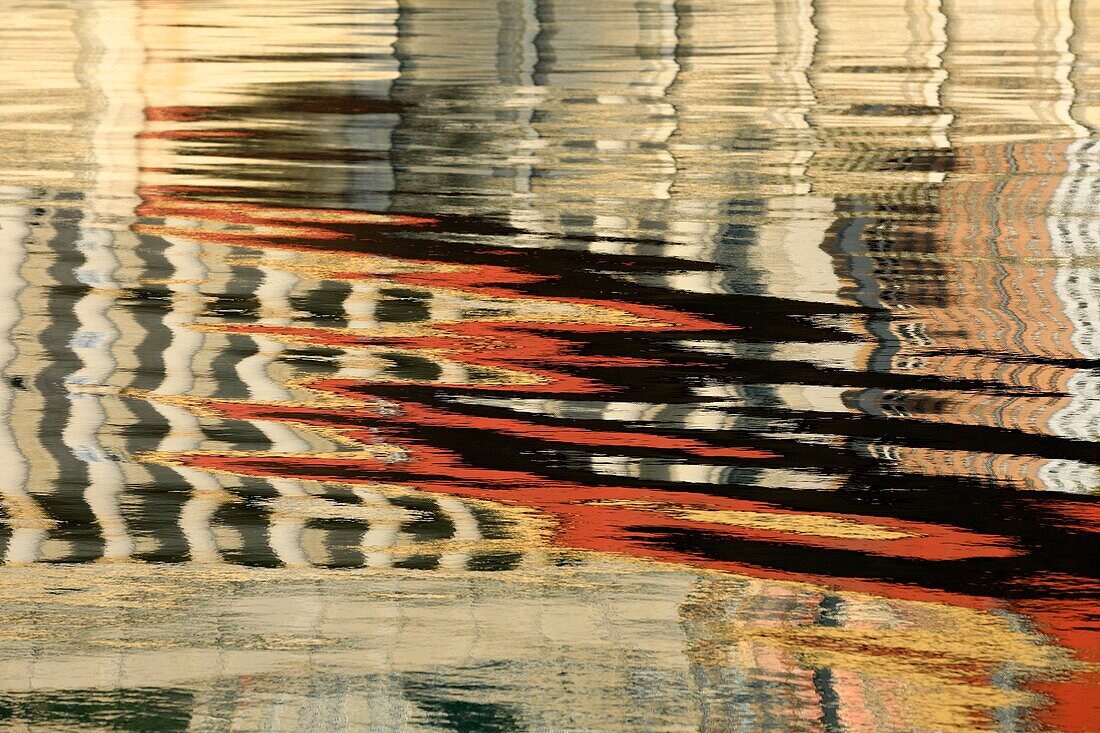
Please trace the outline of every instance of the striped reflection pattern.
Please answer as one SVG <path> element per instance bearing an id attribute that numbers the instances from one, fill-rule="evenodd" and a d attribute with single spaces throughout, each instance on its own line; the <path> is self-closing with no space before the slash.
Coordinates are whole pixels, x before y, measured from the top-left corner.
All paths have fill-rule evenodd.
<path id="1" fill-rule="evenodd" d="M 1095 0 L 707 0 L 451 2 L 444 0 L 274 1 L 17 0 L 18 23 L 0 31 L 0 412 L 0 557 L 12 632 L 0 638 L 0 720 L 27 727 L 210 730 L 530 730 L 1087 731 L 1095 727 L 1100 637 L 1095 611 L 1100 479 L 1100 21 Z"/>

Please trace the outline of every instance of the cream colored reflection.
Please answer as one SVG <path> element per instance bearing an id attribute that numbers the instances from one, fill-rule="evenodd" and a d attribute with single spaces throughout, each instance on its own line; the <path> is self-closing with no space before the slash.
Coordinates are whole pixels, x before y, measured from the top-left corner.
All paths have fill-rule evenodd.
<path id="1" fill-rule="evenodd" d="M 0 462 L 5 468 L 0 491 L 0 503 L 10 535 L 2 557 L 5 564 L 21 564 L 37 560 L 48 530 L 54 523 L 29 491 L 30 469 L 28 458 L 20 444 L 19 435 L 24 423 L 16 418 L 18 388 L 20 377 L 12 367 L 20 355 L 15 340 L 15 329 L 24 319 L 19 294 L 28 285 L 21 272 L 27 256 L 25 244 L 30 234 L 30 227 L 26 225 L 27 206 L 0 204 L 0 265 L 4 270 L 0 275 L 0 301 L 6 305 L 0 313 L 0 394 Z M 0 195 L 18 200 L 26 197 L 27 191 L 19 188 L 3 188 Z"/>
<path id="2" fill-rule="evenodd" d="M 660 255 L 720 264 L 718 272 L 631 276 L 632 280 L 692 292 L 762 291 L 790 298 L 836 302 L 841 284 L 820 244 L 832 220 L 832 199 L 812 195 L 806 172 L 816 150 L 807 115 L 816 101 L 807 73 L 813 61 L 817 34 L 812 3 L 800 2 L 746 8 L 739 23 L 721 22 L 722 7 L 713 3 L 616 5 L 612 13 L 602 5 L 588 24 L 565 23 L 548 37 L 542 82 L 553 95 L 594 95 L 583 119 L 572 102 L 545 95 L 538 102 L 539 121 L 532 132 L 540 142 L 534 167 L 556 173 L 536 178 L 519 200 L 527 207 L 517 220 L 534 225 L 540 233 L 581 234 L 590 240 L 583 247 L 600 253 Z M 613 70 L 602 69 L 583 53 L 603 22 L 620 26 L 605 35 L 623 48 Z M 731 210 L 761 207 L 752 242 L 729 241 Z M 769 140 L 736 140 L 739 129 Z M 766 89 L 768 104 L 748 97 Z M 621 118 L 645 113 L 644 124 Z M 748 47 L 755 53 L 735 56 L 730 52 Z M 534 207 L 543 212 L 540 219 L 529 214 Z M 550 223 L 559 208 L 561 224 Z M 574 193 L 581 188 L 587 193 L 582 201 Z M 573 223 L 588 216 L 591 225 Z M 563 2 L 571 14 L 579 9 Z"/>
<path id="3" fill-rule="evenodd" d="M 132 552 L 133 546 L 119 509 L 118 499 L 124 483 L 123 474 L 115 459 L 101 443 L 99 435 L 106 422 L 106 412 L 99 396 L 89 389 L 106 384 L 117 368 L 112 351 L 120 332 L 107 314 L 115 300 L 113 292 L 116 288 L 113 278 L 118 261 L 109 250 L 110 241 L 104 230 L 83 229 L 77 246 L 84 252 L 85 262 L 75 276 L 89 286 L 88 293 L 75 304 L 74 311 L 79 329 L 70 337 L 69 347 L 81 362 L 81 368 L 67 377 L 66 384 L 71 393 L 70 415 L 60 437 L 76 459 L 87 465 L 88 485 L 83 495 L 105 537 L 104 559 L 123 559 Z"/>
<path id="4" fill-rule="evenodd" d="M 274 0 L 261 9 L 251 2 L 217 0 L 200 4 L 179 2 L 142 5 L 142 41 L 151 51 L 143 68 L 144 89 L 150 109 L 156 117 L 146 129 L 154 137 L 143 142 L 143 161 L 149 169 L 142 180 L 147 184 L 243 184 L 253 187 L 265 186 L 249 169 L 270 164 L 262 158 L 220 157 L 208 148 L 200 158 L 183 157 L 177 141 L 155 136 L 178 128 L 178 115 L 187 117 L 213 107 L 245 105 L 257 108 L 249 133 L 268 132 L 308 135 L 315 131 L 297 124 L 298 116 L 278 110 L 278 97 L 269 98 L 266 89 L 282 90 L 305 100 L 322 89 L 339 94 L 351 90 L 384 99 L 399 70 L 393 55 L 398 7 L 396 0 L 374 0 L 358 4 L 353 15 L 341 3 L 315 3 L 306 14 L 293 0 Z M 280 165 L 293 176 L 307 180 L 316 197 L 341 197 L 356 184 L 354 171 L 316 165 L 306 161 L 281 160 Z M 200 133 L 224 129 L 225 121 L 189 121 L 187 129 Z M 374 178 L 392 177 L 386 168 L 360 163 Z M 351 135 L 390 135 L 384 127 L 351 131 Z M 317 53 L 314 45 L 319 35 L 325 38 L 324 53 Z M 321 146 L 332 146 L 332 136 L 318 140 Z M 209 27 L 209 18 L 218 18 L 216 31 Z M 351 139 L 350 146 L 362 145 L 365 140 Z M 238 179 L 228 173 L 234 170 L 242 171 Z M 377 201 L 371 208 L 382 208 L 385 201 Z M 370 55 L 369 64 L 356 58 Z M 268 115 L 261 111 L 271 104 Z"/>
<path id="5" fill-rule="evenodd" d="M 43 68 L 34 104 L 23 110 L 43 121 L 77 103 L 95 122 L 78 124 L 85 145 L 67 149 L 65 131 L 50 124 L 40 129 L 41 138 L 59 146 L 56 151 L 89 163 L 83 187 L 89 212 L 83 216 L 74 242 L 84 261 L 70 275 L 88 289 L 72 306 L 76 329 L 65 344 L 79 365 L 64 378 L 70 401 L 58 441 L 76 462 L 85 464 L 88 481 L 83 495 L 104 537 L 104 559 L 125 559 L 135 547 L 119 508 L 119 496 L 126 479 L 114 447 L 103 442 L 105 425 L 113 419 L 130 417 L 109 394 L 121 360 L 132 366 L 132 319 L 116 310 L 117 277 L 123 267 L 133 265 L 132 238 L 120 233 L 134 205 L 136 158 L 127 140 L 138 132 L 143 121 L 133 76 L 138 73 L 132 12 L 103 4 L 83 3 L 69 16 L 48 10 L 28 16 L 29 26 L 40 32 L 53 33 L 60 42 L 45 66 L 74 54 L 80 61 L 67 79 Z M 17 483 L 52 488 L 61 466 L 56 444 L 42 445 L 34 422 L 10 420 L 18 434 L 12 447 L 21 457 L 9 456 L 12 466 L 22 466 Z M 11 337 L 14 360 L 8 364 L 9 380 L 29 392 L 42 369 L 55 355 L 37 353 L 52 348 L 47 344 Z M 35 289 L 27 304 L 19 330 L 37 334 L 45 327 L 33 313 L 41 309 L 40 294 L 57 283 L 50 270 L 55 258 L 39 256 L 35 265 L 26 270 L 26 281 L 16 272 L 13 284 L 28 282 Z M 63 541 L 26 541 L 22 529 L 16 531 L 6 561 L 18 562 L 65 557 L 74 548 Z M 25 415 L 42 415 L 44 404 L 34 393 L 17 396 L 11 407 Z M 43 227 L 29 243 L 38 250 L 52 236 L 68 234 Z M 26 189 L 7 193 L 34 200 L 41 194 Z M 5 122 L 5 138 L 9 143 L 19 124 Z M 56 176 L 41 170 L 38 183 L 56 183 Z M 106 45 L 100 41 L 108 28 L 114 34 Z M 70 171 L 82 169 L 70 158 L 65 162 Z M 121 71 L 103 75 L 104 63 Z M 42 101 L 57 93 L 55 106 Z M 50 154 L 42 150 L 39 160 L 50 161 Z M 41 530 L 54 522 L 42 519 Z M 33 158 L 33 148 L 20 151 Z M 13 260 L 18 268 L 23 258 Z"/>
<path id="6" fill-rule="evenodd" d="M 1088 134 L 1089 128 L 1079 120 L 1078 95 L 1074 77 L 1079 54 L 1070 44 L 1085 27 L 1091 3 L 1074 3 L 1064 0 L 1034 3 L 1029 0 L 977 0 L 969 3 L 952 3 L 949 14 L 950 44 L 947 65 L 953 75 L 944 102 L 958 114 L 953 137 L 956 142 L 1002 142 L 1007 140 L 1033 138 L 1038 134 L 1078 137 Z M 1000 86 L 987 83 L 990 75 L 1027 89 L 1027 94 L 1005 95 Z M 995 55 L 985 52 L 994 41 L 1001 52 Z"/>
<path id="7" fill-rule="evenodd" d="M 836 302 L 841 287 L 830 256 L 820 247 L 833 219 L 833 199 L 817 194 L 808 175 L 819 152 L 812 120 L 819 96 L 810 76 L 820 40 L 815 3 L 804 0 L 746 7 L 742 24 L 711 22 L 722 15 L 722 3 L 702 2 L 687 6 L 680 36 L 686 59 L 670 98 L 678 110 L 680 119 L 673 147 L 677 163 L 675 190 L 676 221 L 672 240 L 688 245 L 670 250 L 671 255 L 720 263 L 733 272 L 669 274 L 662 284 L 675 289 L 704 293 L 749 292 L 807 301 Z M 739 216 L 752 216 L 754 206 L 760 209 L 747 241 L 729 237 L 733 211 L 747 207 Z M 730 54 L 738 49 L 754 49 L 729 68 Z M 707 122 L 716 116 L 730 121 L 727 126 Z M 757 139 L 736 140 L 736 133 Z M 696 230 L 688 232 L 694 218 Z"/>
<path id="8" fill-rule="evenodd" d="M 0 175 L 6 184 L 71 188 L 83 173 L 72 164 L 89 158 L 89 140 L 86 128 L 86 115 L 94 103 L 95 90 L 82 82 L 74 70 L 80 68 L 87 59 L 88 49 L 76 41 L 74 28 L 88 12 L 85 3 L 40 5 L 11 12 L 11 21 L 0 28 L 0 67 L 6 72 L 0 76 L 0 124 L 3 128 L 5 144 L 0 151 Z M 34 73 L 27 73 L 27 59 L 34 59 Z M 50 52 L 43 53 L 44 38 Z"/>
<path id="9" fill-rule="evenodd" d="M 531 180 L 530 190 L 547 228 L 563 234 L 573 228 L 564 217 L 591 217 L 592 223 L 584 232 L 600 240 L 588 246 L 595 251 L 617 251 L 615 240 L 636 235 L 643 220 L 657 218 L 666 211 L 677 166 L 668 144 L 677 127 L 676 110 L 667 95 L 679 72 L 676 56 L 678 19 L 673 1 L 665 0 L 641 4 L 618 2 L 596 6 L 573 0 L 552 0 L 539 10 L 555 18 L 568 17 L 571 21 L 559 24 L 546 38 L 537 81 L 544 88 L 536 120 L 530 124 L 539 139 L 549 144 L 540 146 L 536 170 L 568 170 L 573 176 L 539 176 Z M 570 100 L 575 97 L 594 98 L 595 104 L 581 106 Z M 604 47 L 627 51 L 613 55 L 593 51 Z M 577 194 L 578 186 L 587 191 L 584 201 Z"/>
<path id="10" fill-rule="evenodd" d="M 349 14 L 340 3 L 325 2 L 305 14 L 291 0 L 269 0 L 264 3 L 215 0 L 199 6 L 185 2 L 167 2 L 142 6 L 142 38 L 146 47 L 162 52 L 147 58 L 143 75 L 151 107 L 198 107 L 240 104 L 243 96 L 256 91 L 245 87 L 249 84 L 284 84 L 300 82 L 376 81 L 386 85 L 396 77 L 397 66 L 386 51 L 392 46 L 396 4 L 387 0 L 375 0 L 358 5 L 359 14 Z M 326 38 L 325 52 L 312 61 L 303 61 L 295 55 L 313 46 L 319 32 Z M 381 57 L 372 65 L 352 63 L 347 56 L 376 50 Z M 209 19 L 218 18 L 218 32 L 210 32 Z"/>
<path id="11" fill-rule="evenodd" d="M 551 225 L 532 195 L 533 174 L 540 160 L 539 151 L 542 146 L 538 131 L 534 125 L 535 109 L 545 100 L 547 88 L 543 85 L 536 85 L 536 68 L 539 58 L 536 42 L 541 29 L 538 13 L 539 0 L 519 0 L 509 4 L 501 4 L 499 8 L 512 10 L 512 14 L 501 19 L 504 28 L 514 29 L 509 44 L 512 54 L 497 54 L 504 57 L 502 65 L 513 82 L 510 87 L 507 107 L 514 110 L 515 122 L 514 148 L 511 152 L 515 173 L 512 179 L 513 202 L 508 211 L 509 222 L 518 230 L 516 246 L 537 247 L 551 234 Z"/>
<path id="12" fill-rule="evenodd" d="M 822 720 L 833 720 L 838 730 L 1012 731 L 1028 727 L 1027 716 L 1044 701 L 1023 685 L 1073 668 L 1066 655 L 1007 609 L 998 614 L 821 589 L 815 586 L 698 573 L 610 559 L 598 567 L 549 567 L 528 575 L 480 575 L 477 580 L 411 575 L 320 576 L 307 570 L 284 570 L 277 574 L 227 567 L 216 570 L 168 567 L 154 577 L 126 567 L 12 570 L 0 593 L 5 608 L 35 610 L 29 621 L 0 639 L 0 693 L 93 694 L 111 689 L 184 690 L 174 711 L 198 730 L 212 721 L 249 730 L 303 730 L 324 723 L 324 730 L 404 730 L 427 723 L 434 697 L 465 699 L 451 679 L 479 681 L 479 702 L 549 729 L 749 730 L 820 730 Z M 95 622 L 103 608 L 126 607 L 110 630 Z M 73 589 L 59 598 L 56 586 Z"/>
<path id="13" fill-rule="evenodd" d="M 6 221 L 3 241 L 9 254 L 6 263 L 10 268 L 12 293 L 10 317 L 15 320 L 9 333 L 11 357 L 4 369 L 5 385 L 11 387 L 10 420 L 5 423 L 12 431 L 13 446 L 12 465 L 17 473 L 21 465 L 29 471 L 21 482 L 29 498 L 37 498 L 36 503 L 28 504 L 28 510 L 36 514 L 35 506 L 43 506 L 45 498 L 57 493 L 62 473 L 56 437 L 52 441 L 40 427 L 48 405 L 47 395 L 36 385 L 43 369 L 56 355 L 40 339 L 52 324 L 49 314 L 42 311 L 41 293 L 57 283 L 51 269 L 55 259 L 48 256 L 49 242 L 60 233 L 48 221 L 37 221 L 38 226 L 32 227 Z M 57 525 L 51 516 L 36 531 L 20 532 L 21 543 L 9 547 L 8 561 L 29 562 L 67 557 L 73 548 L 72 543 L 49 536 L 47 530 Z M 21 187 L 5 187 L 5 209 L 13 214 L 21 210 L 25 217 L 33 211 L 30 205 L 32 190 Z M 18 333 L 27 333 L 28 338 L 14 338 Z"/>
<path id="14" fill-rule="evenodd" d="M 138 159 L 132 143 L 144 125 L 143 104 L 139 86 L 140 64 L 144 55 L 137 37 L 137 11 L 133 6 L 110 3 L 90 3 L 87 18 L 76 31 L 95 54 L 86 67 L 103 100 L 96 112 L 91 148 L 94 167 L 87 197 L 89 211 L 78 230 L 76 248 L 83 254 L 83 262 L 74 272 L 74 278 L 89 288 L 73 307 L 78 330 L 70 336 L 69 347 L 82 365 L 65 379 L 71 394 L 70 415 L 60 437 L 76 459 L 86 464 L 88 477 L 84 497 L 104 536 L 104 560 L 126 559 L 134 551 L 134 542 L 123 519 L 119 502 L 126 480 L 118 459 L 100 440 L 108 419 L 106 399 L 95 393 L 109 384 L 118 370 L 116 353 L 134 345 L 123 343 L 116 298 L 121 263 L 115 250 L 132 239 L 118 235 L 136 205 Z"/>
<path id="15" fill-rule="evenodd" d="M 947 130 L 955 118 L 944 109 L 944 85 L 949 81 L 943 58 L 952 21 L 942 0 L 874 0 L 860 4 L 840 0 L 827 0 L 815 4 L 814 22 L 821 35 L 810 76 L 819 106 L 810 114 L 811 126 L 831 149 L 810 174 L 820 188 L 847 195 L 862 189 L 868 192 L 884 187 L 891 189 L 910 183 L 942 181 L 942 173 L 913 170 L 877 170 L 877 166 L 861 168 L 851 164 L 859 161 L 860 142 L 873 135 L 879 149 L 915 152 L 948 148 Z M 841 156 L 850 156 L 856 160 L 838 168 Z"/>
<path id="16" fill-rule="evenodd" d="M 1067 41 L 1068 49 L 1073 58 L 1069 71 L 1067 81 L 1071 88 L 1075 90 L 1095 89 L 1100 73 L 1100 32 L 1094 20 L 1097 10 L 1096 0 L 1080 0 L 1069 5 L 1069 22 L 1072 28 Z M 1069 114 L 1074 121 L 1087 129 L 1089 135 L 1095 137 L 1100 130 L 1100 105 L 1088 103 L 1089 95 L 1076 92 L 1072 94 L 1072 101 Z"/>

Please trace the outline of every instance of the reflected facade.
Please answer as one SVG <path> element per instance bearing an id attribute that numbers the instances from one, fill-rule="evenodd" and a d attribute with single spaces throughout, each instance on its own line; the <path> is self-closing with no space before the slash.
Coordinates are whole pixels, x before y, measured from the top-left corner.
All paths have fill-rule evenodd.
<path id="1" fill-rule="evenodd" d="M 328 730 L 1089 730 L 1096 719 L 1095 539 L 1100 411 L 1100 27 L 1093 2 L 608 0 L 318 2 L 20 1 L 19 24 L 1 32 L 0 277 L 1 552 L 11 630 L 0 643 L 0 721 L 31 729 Z"/>

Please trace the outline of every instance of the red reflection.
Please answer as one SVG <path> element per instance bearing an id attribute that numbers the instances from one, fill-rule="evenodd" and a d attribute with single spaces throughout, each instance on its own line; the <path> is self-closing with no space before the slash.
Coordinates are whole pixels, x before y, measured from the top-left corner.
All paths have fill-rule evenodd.
<path id="1" fill-rule="evenodd" d="M 201 406 L 225 418 L 287 422 L 338 431 L 365 446 L 380 441 L 402 450 L 400 461 L 362 457 L 185 454 L 172 458 L 188 466 L 254 476 L 357 483 L 384 482 L 447 495 L 490 500 L 537 510 L 556 521 L 555 545 L 777 580 L 800 581 L 905 600 L 944 602 L 981 609 L 1004 608 L 1007 603 L 992 597 L 954 593 L 890 580 L 819 573 L 796 572 L 684 550 L 660 539 L 670 533 L 695 533 L 719 540 L 847 552 L 922 562 L 1011 557 L 1022 553 L 1010 539 L 943 525 L 861 515 L 794 511 L 763 502 L 716 496 L 697 491 L 617 486 L 592 486 L 530 472 L 475 466 L 457 451 L 427 443 L 425 430 L 476 431 L 489 442 L 499 436 L 556 444 L 666 451 L 666 460 L 689 462 L 692 456 L 756 462 L 780 457 L 771 451 L 721 445 L 644 430 L 615 430 L 542 424 L 524 419 L 480 416 L 407 398 L 389 400 L 381 411 L 370 381 L 320 378 L 304 385 L 327 398 L 304 404 L 268 404 L 211 399 Z M 219 331 L 256 334 L 332 348 L 385 347 L 414 352 L 466 366 L 499 371 L 497 383 L 429 382 L 433 390 L 470 390 L 574 397 L 608 395 L 614 388 L 578 371 L 593 367 L 643 368 L 663 363 L 652 359 L 584 355 L 567 334 L 729 330 L 729 326 L 666 308 L 603 299 L 533 296 L 518 287 L 546 277 L 499 265 L 440 265 L 432 261 L 390 258 L 415 270 L 377 276 L 355 271 L 349 256 L 348 270 L 327 275 L 342 280 L 380 278 L 391 284 L 587 309 L 602 318 L 551 322 L 528 318 L 430 323 L 407 333 L 376 334 L 307 327 L 230 324 L 218 326 Z M 244 247 L 316 250 L 314 244 L 353 239 L 353 228 L 431 226 L 433 218 L 203 201 L 180 197 L 177 191 L 145 189 L 141 216 L 185 218 L 201 222 L 201 227 L 141 224 L 141 232 Z M 1084 602 L 1045 600 L 1011 604 L 1089 664 L 1100 662 L 1097 610 Z M 1099 681 L 1095 672 L 1068 680 L 1035 684 L 1056 702 L 1042 712 L 1044 723 L 1058 730 L 1085 731 L 1097 713 L 1089 687 Z M 1067 503 L 1050 509 L 1067 521 L 1095 532 L 1097 514 L 1093 509 Z M 1023 578 L 1021 584 L 1041 596 L 1061 582 L 1078 592 L 1077 579 Z"/>

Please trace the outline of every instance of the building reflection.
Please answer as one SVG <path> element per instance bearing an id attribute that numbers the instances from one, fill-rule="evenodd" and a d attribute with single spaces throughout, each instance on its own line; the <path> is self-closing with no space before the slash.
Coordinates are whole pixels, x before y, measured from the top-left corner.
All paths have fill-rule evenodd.
<path id="1" fill-rule="evenodd" d="M 623 259 L 610 275 L 626 287 L 775 308 L 789 322 L 812 321 L 812 340 L 687 336 L 674 344 L 685 353 L 778 365 L 767 377 L 713 372 L 675 400 L 463 391 L 451 404 L 665 438 L 735 433 L 764 446 L 817 446 L 871 460 L 883 474 L 975 478 L 1016 488 L 1088 494 L 1100 485 L 1097 464 L 1082 447 L 1098 439 L 1097 139 L 1088 88 L 1096 44 L 1084 4 L 797 1 L 747 6 L 734 23 L 724 2 L 583 3 L 540 0 L 461 7 L 415 0 L 369 2 L 353 17 L 335 5 L 294 13 L 295 4 L 87 2 L 29 17 L 59 48 L 43 70 L 50 89 L 5 117 L 4 137 L 20 152 L 2 161 L 3 331 L 0 450 L 10 474 L 2 495 L 5 564 L 192 560 L 235 579 L 235 566 L 368 567 L 408 582 L 407 570 L 432 570 L 455 600 L 417 607 L 395 595 L 370 601 L 303 589 L 300 615 L 287 613 L 287 596 L 239 591 L 249 612 L 222 636 L 191 643 L 182 627 L 166 651 L 83 651 L 46 645 L 28 662 L 25 646 L 5 660 L 4 705 L 31 717 L 41 691 L 102 692 L 106 668 L 118 690 L 152 688 L 196 730 L 226 719 L 237 727 L 401 726 L 413 715 L 458 729 L 473 716 L 507 727 L 649 728 L 673 721 L 694 728 L 919 729 L 933 713 L 937 730 L 1019 730 L 1038 701 L 1025 682 L 1069 663 L 1022 618 L 755 580 L 627 564 L 617 585 L 581 597 L 553 586 L 563 565 L 597 575 L 601 562 L 547 545 L 545 527 L 529 512 L 403 485 L 210 471 L 172 457 L 202 455 L 272 459 L 366 455 L 401 460 L 399 445 L 357 444 L 272 414 L 320 399 L 301 382 L 308 377 L 464 388 L 526 385 L 524 367 L 475 364 L 459 349 L 295 340 L 297 327 L 397 341 L 482 322 L 615 324 L 607 310 L 561 296 L 529 299 L 398 278 L 423 264 L 397 254 L 359 258 L 276 246 L 288 239 L 316 246 L 343 215 L 466 216 L 473 209 L 494 226 L 440 235 L 445 246 L 477 241 L 522 253 L 554 249 Z M 848 466 L 638 454 L 606 447 L 556 453 L 544 465 L 630 486 L 800 491 L 845 489 Z M 909 422 L 986 429 L 950 448 L 896 437 Z M 887 423 L 876 438 L 804 428 L 815 416 L 844 415 Z M 496 665 L 491 702 L 474 704 L 453 680 Z M 287 634 L 275 649 L 208 655 L 258 631 Z M 986 438 L 1048 437 L 1041 455 Z M 264 407 L 267 418 L 232 417 L 223 405 Z M 187 599 L 197 619 L 221 617 L 200 598 Z M 323 637 L 324 655 L 290 649 Z M 331 42 L 323 54 L 310 47 L 320 27 Z M 992 46 L 1012 53 L 1011 66 L 984 53 Z M 14 69 L 27 59 L 9 48 L 0 55 Z M 560 690 L 537 686 L 560 673 Z M 523 591 L 532 577 L 550 589 Z M 202 22 L 218 13 L 220 33 Z"/>
<path id="2" fill-rule="evenodd" d="M 987 23 L 989 7 L 946 8 L 939 2 L 883 3 L 863 14 L 840 2 L 753 7 L 742 24 L 709 23 L 720 10 L 701 3 L 593 9 L 583 24 L 584 9 L 540 3 L 522 13 L 486 14 L 483 38 L 455 40 L 448 32 L 454 12 L 427 5 L 411 15 L 396 46 L 399 57 L 415 60 L 393 91 L 396 99 L 436 111 L 403 121 L 392 156 L 406 176 L 398 206 L 415 210 L 462 211 L 473 190 L 497 198 L 521 233 L 511 246 L 578 248 L 622 254 L 655 254 L 718 264 L 718 271 L 628 275 L 634 282 L 692 292 L 748 294 L 827 303 L 854 303 L 872 310 L 858 325 L 862 342 L 817 344 L 812 357 L 832 368 L 929 376 L 997 385 L 1016 390 L 1010 397 L 967 390 L 849 390 L 837 400 L 820 389 L 800 390 L 820 413 L 840 410 L 888 420 L 916 420 L 1091 442 L 1092 369 L 1062 366 L 1096 359 L 1088 348 L 1092 294 L 1078 284 L 1091 278 L 1089 222 L 1066 228 L 1064 212 L 1087 206 L 1090 109 L 1078 90 L 1093 50 L 1080 5 L 1014 6 L 1001 12 L 1013 28 Z M 1019 488 L 1089 492 L 1098 484 L 1094 462 L 859 442 L 855 447 L 901 472 L 985 477 Z M 584 35 L 602 24 L 617 26 L 598 35 L 639 51 L 609 70 L 589 55 Z M 477 96 L 508 111 L 488 128 L 471 131 L 463 118 L 445 113 Z M 1023 67 L 986 66 L 974 48 L 1001 41 L 1027 59 Z M 450 135 L 450 168 L 439 172 L 419 162 L 440 135 Z M 481 84 L 468 83 L 456 97 L 441 88 L 455 81 L 451 70 L 476 62 Z M 989 77 L 1032 90 L 1025 101 L 998 95 Z M 803 360 L 797 344 L 776 343 L 772 358 Z M 729 49 L 760 47 L 729 67 Z M 1064 143 L 1032 142 L 1037 134 L 1065 138 Z M 730 124 L 712 124 L 719 112 Z"/>
<path id="3" fill-rule="evenodd" d="M 309 358 L 275 337 L 207 328 L 212 320 L 289 327 L 302 317 L 364 331 L 394 324 L 458 322 L 490 302 L 465 303 L 440 289 L 379 286 L 371 280 L 311 277 L 289 252 L 257 258 L 211 240 L 179 235 L 179 226 L 234 231 L 239 225 L 220 213 L 159 218 L 155 236 L 127 230 L 126 217 L 163 185 L 250 186 L 252 196 L 288 201 L 304 186 L 318 205 L 440 213 L 463 211 L 477 197 L 518 233 L 488 238 L 501 246 L 583 248 L 609 255 L 660 257 L 706 263 L 714 268 L 620 274 L 639 285 L 682 291 L 865 307 L 843 326 L 857 338 L 814 342 L 685 341 L 690 350 L 851 373 L 885 373 L 938 379 L 941 389 L 850 388 L 807 381 L 702 385 L 699 405 L 610 401 L 598 416 L 589 401 L 493 399 L 493 406 L 522 413 L 630 424 L 653 421 L 695 431 L 743 431 L 768 438 L 801 440 L 790 421 L 807 415 L 851 413 L 881 420 L 966 426 L 1082 444 L 1096 439 L 1095 223 L 1088 214 L 1097 195 L 1090 108 L 1078 89 L 1086 80 L 1092 37 L 1076 5 L 1013 8 L 1014 29 L 1004 38 L 1031 66 L 983 70 L 1036 91 L 1024 102 L 1007 102 L 983 86 L 972 50 L 1000 34 L 984 8 L 946 8 L 937 2 L 883 3 L 859 18 L 846 3 L 783 3 L 753 8 L 742 25 L 712 22 L 722 9 L 702 3 L 583 8 L 545 3 L 481 9 L 478 35 L 456 35 L 454 8 L 379 3 L 354 23 L 321 13 L 259 27 L 247 5 L 225 4 L 234 50 L 195 22 L 199 7 L 84 3 L 66 17 L 48 13 L 34 19 L 68 42 L 65 58 L 80 59 L 81 76 L 53 75 L 72 155 L 86 162 L 79 187 L 65 186 L 58 164 L 50 191 L 9 186 L 5 245 L 12 251 L 13 332 L 38 334 L 18 341 L 8 361 L 10 414 L 49 416 L 36 426 L 13 423 L 11 461 L 35 473 L 10 492 L 11 514 L 28 513 L 36 534 L 56 513 L 72 512 L 71 542 L 91 543 L 83 557 L 129 555 L 164 538 L 127 538 L 118 505 L 125 486 L 155 483 L 201 489 L 201 499 L 156 495 L 189 516 L 212 516 L 232 479 L 117 460 L 140 451 L 191 451 L 220 442 L 230 449 L 302 453 L 336 450 L 332 444 L 279 424 L 233 425 L 234 442 L 218 441 L 191 411 L 164 403 L 132 404 L 102 390 L 288 401 L 299 356 Z M 1097 484 L 1097 467 L 1076 448 L 1063 458 L 892 443 L 887 429 L 882 438 L 833 441 L 900 473 L 984 478 L 1022 488 L 1089 493 Z M 843 473 L 721 468 L 593 455 L 588 471 L 656 481 L 826 488 L 844 485 Z M 377 355 L 371 365 L 352 355 L 338 357 L 343 375 L 457 383 L 480 379 L 466 367 L 428 352 Z M 303 62 L 296 49 L 318 24 L 340 28 L 332 52 Z M 120 426 L 151 421 L 164 425 L 164 437 L 126 436 Z M 487 127 L 474 127 L 461 112 L 475 106 L 501 110 Z M 717 398 L 781 414 L 766 418 L 710 401 Z M 275 487 L 280 496 L 297 497 L 307 490 L 288 481 Z M 616 62 L 590 53 L 594 37 L 615 40 L 602 51 Z M 75 124 L 72 110 L 88 109 L 95 124 Z M 140 295 L 167 307 L 129 306 Z M 27 146 L 24 162 L 47 154 Z M 231 160 L 239 181 L 222 175 Z M 731 54 L 755 43 L 760 53 Z"/>
<path id="4" fill-rule="evenodd" d="M 609 562 L 598 568 L 558 567 L 529 584 L 512 575 L 482 575 L 476 582 L 411 575 L 325 576 L 287 569 L 276 576 L 178 566 L 156 579 L 123 565 L 93 575 L 91 569 L 16 571 L 4 601 L 14 612 L 36 609 L 1 651 L 0 695 L 7 721 L 35 726 L 94 724 L 132 730 L 142 716 L 155 716 L 167 729 L 336 730 L 402 730 L 418 726 L 455 730 L 494 726 L 512 729 L 821 730 L 934 729 L 943 731 L 1018 730 L 1036 698 L 1019 685 L 1029 675 L 1048 673 L 1066 662 L 1060 652 L 1004 616 L 934 604 L 901 603 L 857 594 L 824 592 L 816 588 Z M 107 626 L 95 621 L 120 604 L 127 610 Z M 47 632 L 56 620 L 72 626 L 64 638 Z M 50 594 L 58 582 L 69 588 L 64 599 Z"/>

